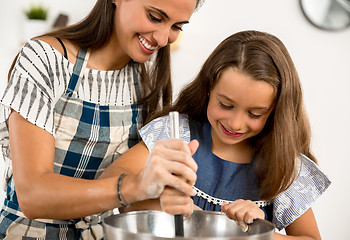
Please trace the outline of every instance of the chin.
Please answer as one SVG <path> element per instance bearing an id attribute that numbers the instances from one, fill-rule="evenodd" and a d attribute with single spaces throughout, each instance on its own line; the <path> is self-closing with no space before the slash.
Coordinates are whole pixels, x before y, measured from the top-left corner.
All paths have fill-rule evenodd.
<path id="1" fill-rule="evenodd" d="M 134 59 L 132 60 L 138 63 L 144 63 L 150 60 L 151 58 L 151 56 L 147 57 L 135 57 L 131 58 Z"/>

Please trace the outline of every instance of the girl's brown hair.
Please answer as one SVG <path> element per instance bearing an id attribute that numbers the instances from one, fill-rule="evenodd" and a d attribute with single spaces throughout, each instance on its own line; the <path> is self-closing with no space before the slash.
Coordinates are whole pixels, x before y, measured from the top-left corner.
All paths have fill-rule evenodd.
<path id="1" fill-rule="evenodd" d="M 49 36 L 56 37 L 68 40 L 74 43 L 83 49 L 88 49 L 95 50 L 105 45 L 111 37 L 114 25 L 114 19 L 115 5 L 112 0 L 98 0 L 91 12 L 87 16 L 86 18 L 76 24 L 44 34 L 43 36 Z M 170 65 L 170 46 L 168 45 L 160 49 L 159 48 L 153 67 L 150 71 L 146 70 L 145 64 L 140 64 L 140 74 L 143 93 L 143 98 L 137 103 L 143 106 L 143 118 L 146 122 L 147 117 L 164 106 L 169 106 L 172 102 L 172 87 Z M 196 10 L 202 4 L 204 0 L 197 0 Z M 8 78 L 10 75 L 17 57 L 16 57 L 9 71 Z"/>
<path id="2" fill-rule="evenodd" d="M 272 85 L 276 94 L 274 109 L 271 113 L 261 133 L 250 140 L 255 149 L 255 161 L 260 183 L 260 198 L 265 199 L 271 199 L 288 188 L 296 176 L 296 168 L 295 159 L 302 153 L 316 162 L 316 160 L 310 151 L 310 126 L 303 105 L 301 84 L 293 62 L 284 44 L 277 38 L 269 34 L 256 31 L 244 31 L 232 35 L 219 44 L 206 61 L 195 79 L 181 91 L 178 98 L 173 107 L 162 112 L 175 110 L 188 115 L 190 119 L 207 120 L 207 107 L 209 99 L 208 93 L 215 85 L 221 74 L 228 68 L 234 68 L 242 73 L 247 74 L 257 81 L 264 81 Z"/>

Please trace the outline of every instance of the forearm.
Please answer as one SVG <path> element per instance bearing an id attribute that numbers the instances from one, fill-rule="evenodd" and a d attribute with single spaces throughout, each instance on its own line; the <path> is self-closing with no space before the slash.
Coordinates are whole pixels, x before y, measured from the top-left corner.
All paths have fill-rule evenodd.
<path id="1" fill-rule="evenodd" d="M 140 173 L 141 173 L 144 168 L 146 162 L 149 155 L 149 152 L 146 146 L 143 141 L 141 141 L 117 159 L 111 164 L 106 168 L 99 178 L 117 177 L 118 176 L 123 173 L 125 173 L 128 175 L 136 175 Z"/>
<path id="2" fill-rule="evenodd" d="M 38 177 L 32 178 L 26 183 L 20 183 L 17 190 L 17 194 L 21 209 L 26 216 L 31 219 L 41 218 L 56 219 L 70 219 L 77 218 L 99 213 L 121 207 L 117 193 L 117 187 L 118 177 L 112 177 L 93 180 L 89 180 L 74 178 L 52 173 L 48 173 Z M 139 179 L 137 175 L 129 175 L 123 179 L 120 189 L 122 195 L 125 202 L 132 203 L 143 200 L 146 197 L 144 191 L 139 186 Z"/>
<path id="3" fill-rule="evenodd" d="M 123 208 L 119 208 L 120 213 L 122 213 L 134 211 L 151 210 L 153 210 L 162 211 L 159 200 L 159 198 L 155 199 L 145 200 L 144 201 L 136 202 L 129 207 L 127 208 L 121 207 Z"/>
<path id="4" fill-rule="evenodd" d="M 19 182 L 16 186 L 19 203 L 22 210 L 27 217 L 33 219 L 38 218 L 61 219 L 72 219 L 106 211 L 120 206 L 117 196 L 117 178 L 109 178 L 98 180 L 87 180 L 69 177 L 52 173 L 48 173 L 31 179 L 28 179 L 28 183 Z"/>

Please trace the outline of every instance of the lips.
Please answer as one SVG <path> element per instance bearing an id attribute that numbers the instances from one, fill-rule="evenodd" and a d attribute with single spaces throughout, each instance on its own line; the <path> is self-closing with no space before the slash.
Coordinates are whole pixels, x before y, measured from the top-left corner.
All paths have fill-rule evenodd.
<path id="1" fill-rule="evenodd" d="M 151 43 L 146 39 L 144 38 L 140 35 L 138 35 L 139 41 L 144 48 L 148 50 L 153 52 L 154 51 L 156 50 L 158 45 L 150 45 L 153 43 Z"/>
<path id="2" fill-rule="evenodd" d="M 221 128 L 224 134 L 230 137 L 234 138 L 238 138 L 244 135 L 244 133 L 240 133 L 234 132 L 231 131 L 226 128 L 220 123 Z"/>

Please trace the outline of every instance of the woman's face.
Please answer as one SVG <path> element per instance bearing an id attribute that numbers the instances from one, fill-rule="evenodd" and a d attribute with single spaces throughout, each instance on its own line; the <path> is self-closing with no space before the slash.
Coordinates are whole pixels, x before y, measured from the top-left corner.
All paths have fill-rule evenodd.
<path id="1" fill-rule="evenodd" d="M 125 56 L 131 57 L 134 61 L 142 63 L 150 59 L 150 58 L 158 49 L 174 42 L 177 38 L 183 26 L 189 22 L 190 18 L 196 7 L 197 0 L 116 0 L 115 29 L 114 27 L 115 38 L 120 49 L 124 52 Z"/>
<path id="2" fill-rule="evenodd" d="M 260 133 L 264 127 L 267 120 L 272 110 L 275 94 L 273 87 L 269 84 L 263 81 L 258 81 L 232 68 L 227 68 L 221 75 L 213 89 L 210 92 L 210 96 L 207 111 L 207 116 L 211 125 L 212 141 L 213 145 L 225 146 L 240 143 Z"/>

